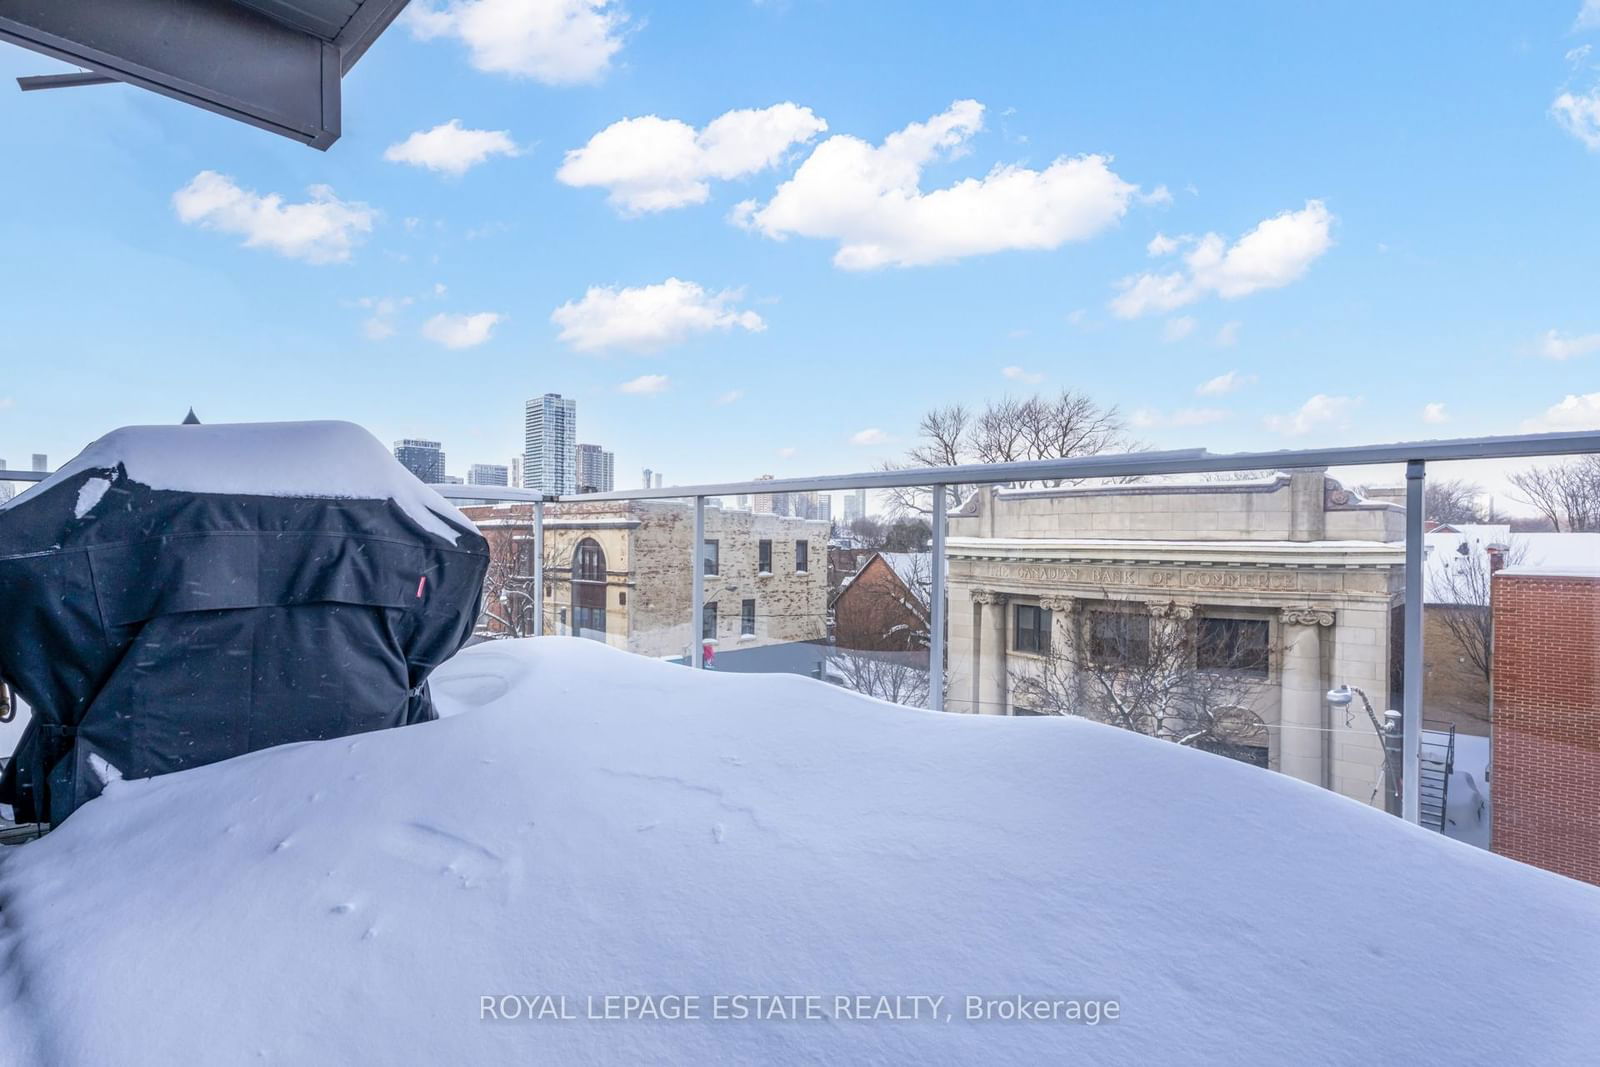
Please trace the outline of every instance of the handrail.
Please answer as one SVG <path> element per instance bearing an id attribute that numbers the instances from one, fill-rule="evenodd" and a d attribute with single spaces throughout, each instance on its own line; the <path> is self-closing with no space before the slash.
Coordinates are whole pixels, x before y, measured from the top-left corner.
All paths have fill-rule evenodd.
<path id="1" fill-rule="evenodd" d="M 497 486 L 437 485 L 432 487 L 451 500 L 594 502 L 922 487 L 938 484 L 967 485 L 1226 472 L 1262 469 L 1290 469 L 1486 459 L 1525 458 L 1578 454 L 1600 454 L 1600 431 L 1565 431 L 1553 433 L 1510 435 L 1353 446 L 1215 454 L 1203 448 L 1125 453 L 1009 463 L 903 468 L 836 475 L 686 485 L 574 495 L 544 496 L 533 490 Z"/>

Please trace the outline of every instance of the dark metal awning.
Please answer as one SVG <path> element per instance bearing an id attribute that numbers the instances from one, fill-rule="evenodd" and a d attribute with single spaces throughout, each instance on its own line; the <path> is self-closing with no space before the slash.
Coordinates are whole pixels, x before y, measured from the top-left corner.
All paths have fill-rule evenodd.
<path id="1" fill-rule="evenodd" d="M 340 135 L 340 79 L 404 8 L 408 0 L 0 0 L 0 38 L 83 68 L 88 72 L 18 78 L 23 90 L 128 82 L 326 150 Z"/>

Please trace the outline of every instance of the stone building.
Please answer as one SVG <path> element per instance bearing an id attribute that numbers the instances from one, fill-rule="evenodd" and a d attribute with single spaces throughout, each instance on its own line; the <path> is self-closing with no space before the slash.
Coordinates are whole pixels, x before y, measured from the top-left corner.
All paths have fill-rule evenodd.
<path id="1" fill-rule="evenodd" d="M 587 636 L 631 652 L 656 657 L 683 657 L 691 648 L 693 505 L 671 501 L 594 501 L 545 505 L 545 633 Z M 827 596 L 826 569 L 827 523 L 707 507 L 705 523 L 704 613 L 698 635 L 711 644 L 718 667 L 736 667 L 741 653 L 783 644 L 824 641 L 826 634 Z M 500 573 L 504 587 L 486 591 L 486 607 L 503 602 L 510 620 L 519 603 L 531 603 L 532 511 L 528 504 L 502 504 L 463 509 L 491 542 L 491 585 Z M 489 618 L 485 628 L 503 633 L 507 626 Z"/>
<path id="2" fill-rule="evenodd" d="M 1315 469 L 1240 480 L 978 490 L 950 519 L 948 709 L 983 714 L 1026 714 L 1034 711 L 1016 697 L 1066 676 L 1062 708 L 1085 696 L 1101 664 L 1139 662 L 1168 634 L 1203 634 L 1207 640 L 1179 643 L 1194 678 L 1222 677 L 1234 687 L 1238 716 L 1257 727 L 1229 752 L 1365 802 L 1389 804 L 1382 745 L 1364 713 L 1331 708 L 1324 695 L 1340 683 L 1360 687 L 1379 710 L 1398 706 L 1402 598 L 1404 589 L 1404 511 L 1392 503 L 1368 501 Z M 1207 649 L 1225 647 L 1246 651 L 1244 659 L 1208 660 Z"/>

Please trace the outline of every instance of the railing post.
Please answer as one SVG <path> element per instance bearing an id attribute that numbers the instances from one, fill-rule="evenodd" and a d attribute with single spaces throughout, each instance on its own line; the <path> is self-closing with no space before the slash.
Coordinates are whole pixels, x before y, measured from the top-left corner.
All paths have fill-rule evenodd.
<path id="1" fill-rule="evenodd" d="M 1425 463 L 1419 460 L 1408 461 L 1406 472 L 1406 573 L 1405 577 L 1402 733 L 1402 816 L 1407 821 L 1418 823 L 1420 819 L 1419 783 L 1421 726 L 1424 676 L 1423 655 L 1424 573 L 1424 509 Z"/>
<path id="2" fill-rule="evenodd" d="M 534 636 L 544 636 L 545 595 L 544 566 L 544 501 L 537 501 L 534 505 L 533 538 L 533 549 L 534 561 L 533 568 Z"/>
<path id="3" fill-rule="evenodd" d="M 704 584 L 705 498 L 697 495 L 694 499 L 694 511 L 692 555 L 691 621 L 690 628 L 691 664 L 696 671 L 704 667 L 704 639 L 702 630 L 704 610 Z"/>
<path id="4" fill-rule="evenodd" d="M 945 564 L 947 515 L 946 486 L 939 484 L 932 487 L 931 603 L 930 609 L 929 660 L 929 706 L 931 710 L 944 711 L 946 638 L 946 568 Z"/>

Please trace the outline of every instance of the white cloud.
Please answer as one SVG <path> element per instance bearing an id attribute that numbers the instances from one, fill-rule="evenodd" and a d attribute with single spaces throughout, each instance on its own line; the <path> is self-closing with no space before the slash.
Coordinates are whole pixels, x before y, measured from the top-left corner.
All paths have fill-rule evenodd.
<path id="1" fill-rule="evenodd" d="M 808 142 L 828 126 L 808 108 L 786 102 L 765 109 L 730 110 L 698 131 L 685 122 L 653 116 L 623 119 L 596 133 L 584 147 L 569 151 L 555 177 L 568 186 L 607 188 L 610 202 L 621 211 L 632 214 L 666 210 L 707 201 L 711 179 L 732 180 L 774 166 L 792 146 Z"/>
<path id="2" fill-rule="evenodd" d="M 1029 384 L 1037 384 L 1045 380 L 1045 374 L 1038 372 L 1030 372 L 1019 366 L 1005 366 L 1001 372 L 1006 379 Z"/>
<path id="3" fill-rule="evenodd" d="M 1144 429 L 1162 427 L 1189 427 L 1207 425 L 1222 421 L 1230 417 L 1231 413 L 1223 409 L 1211 408 L 1186 408 L 1174 410 L 1170 414 L 1147 408 L 1135 410 L 1130 416 L 1130 424 L 1137 429 Z"/>
<path id="4" fill-rule="evenodd" d="M 1450 420 L 1445 404 L 1441 402 L 1432 402 L 1424 405 L 1421 418 L 1424 422 L 1430 424 L 1442 424 Z"/>
<path id="5" fill-rule="evenodd" d="M 1562 361 L 1600 351 L 1600 332 L 1583 335 L 1564 335 L 1551 328 L 1539 341 L 1537 351 L 1542 356 L 1553 360 Z"/>
<path id="6" fill-rule="evenodd" d="M 208 170 L 200 173 L 172 197 L 175 210 L 181 222 L 243 237 L 245 247 L 269 249 L 285 256 L 317 264 L 347 261 L 356 242 L 372 229 L 378 213 L 364 203 L 341 201 L 327 185 L 316 185 L 309 188 L 309 201 L 287 204 L 279 194 L 262 195 L 241 188 L 230 177 Z"/>
<path id="7" fill-rule="evenodd" d="M 580 301 L 565 303 L 552 312 L 551 321 L 561 328 L 559 338 L 578 351 L 597 351 L 614 348 L 650 351 L 685 341 L 693 335 L 737 327 L 752 332 L 764 331 L 765 323 L 755 312 L 732 307 L 743 295 L 736 289 L 713 293 L 692 282 L 673 277 L 661 283 L 634 288 L 590 287 Z"/>
<path id="8" fill-rule="evenodd" d="M 853 136 L 833 135 L 821 143 L 764 206 L 749 200 L 734 210 L 733 221 L 778 240 L 793 235 L 838 241 L 834 266 L 852 270 L 925 265 L 1009 250 L 1047 250 L 1094 235 L 1121 219 L 1138 188 L 1113 173 L 1105 156 L 1060 157 L 1040 172 L 1016 164 L 996 166 L 981 178 L 969 178 L 925 194 L 920 187 L 923 169 L 936 160 L 958 157 L 983 125 L 983 105 L 964 99 L 925 123 L 912 123 L 875 146 Z"/>
<path id="9" fill-rule="evenodd" d="M 1574 30 L 1579 30 L 1600 28 L 1600 0 L 1585 0 L 1574 23 Z"/>
<path id="10" fill-rule="evenodd" d="M 374 298 L 368 297 L 357 300 L 355 305 L 372 313 L 363 323 L 363 332 L 369 340 L 382 340 L 394 335 L 397 331 L 393 319 L 399 312 L 413 303 L 412 297 L 386 297 Z"/>
<path id="11" fill-rule="evenodd" d="M 1195 318 L 1188 316 L 1181 316 L 1169 320 L 1164 324 L 1163 333 L 1163 341 L 1170 343 L 1184 339 L 1193 332 L 1197 324 Z"/>
<path id="12" fill-rule="evenodd" d="M 1148 243 L 1146 247 L 1147 254 L 1153 257 L 1158 257 L 1168 255 L 1177 250 L 1183 242 L 1190 239 L 1186 237 L 1173 238 L 1158 232 Z"/>
<path id="13" fill-rule="evenodd" d="M 623 383 L 618 386 L 618 392 L 635 395 L 646 395 L 660 393 L 667 389 L 669 381 L 667 376 L 656 374 L 646 374 Z"/>
<path id="14" fill-rule="evenodd" d="M 14 407 L 15 403 L 14 397 L 9 396 L 0 397 L 0 410 L 5 410 Z"/>
<path id="15" fill-rule="evenodd" d="M 850 444 L 868 446 L 886 443 L 889 439 L 887 434 L 879 428 L 868 428 L 857 432 L 850 437 Z"/>
<path id="16" fill-rule="evenodd" d="M 1600 429 L 1600 391 L 1581 395 L 1569 394 L 1561 401 L 1548 408 L 1542 415 L 1525 421 L 1522 426 L 1526 432 L 1550 432 Z"/>
<path id="17" fill-rule="evenodd" d="M 1211 378 L 1195 388 L 1196 395 L 1209 396 L 1218 396 L 1230 394 L 1247 385 L 1253 384 L 1258 380 L 1255 374 L 1241 374 L 1235 370 Z"/>
<path id="18" fill-rule="evenodd" d="M 422 167 L 457 177 L 495 155 L 516 156 L 521 152 L 506 130 L 465 129 L 458 118 L 428 130 L 414 132 L 403 141 L 390 145 L 383 156 L 388 161 Z"/>
<path id="19" fill-rule="evenodd" d="M 1214 339 L 1214 344 L 1218 347 L 1231 347 L 1237 343 L 1239 334 L 1242 324 L 1237 319 L 1223 323 L 1218 329 Z"/>
<path id="20" fill-rule="evenodd" d="M 1318 394 L 1311 397 L 1296 411 L 1287 415 L 1270 415 L 1263 421 L 1268 428 L 1289 436 L 1301 436 L 1317 428 L 1340 421 L 1346 416 L 1354 401 L 1348 396 Z"/>
<path id="21" fill-rule="evenodd" d="M 1231 300 L 1265 289 L 1283 287 L 1300 278 L 1332 244 L 1330 231 L 1334 218 L 1320 200 L 1309 200 L 1302 210 L 1284 212 L 1262 222 L 1230 246 L 1220 234 L 1209 233 L 1195 240 L 1183 257 L 1184 269 L 1161 274 L 1147 273 L 1122 279 L 1118 284 L 1120 292 L 1109 305 L 1114 314 L 1127 319 L 1168 311 L 1190 304 L 1209 294 Z"/>
<path id="22" fill-rule="evenodd" d="M 741 400 L 744 394 L 742 390 L 734 389 L 723 393 L 716 398 L 716 403 L 723 406 L 735 403 Z"/>
<path id="23" fill-rule="evenodd" d="M 604 74 L 621 45 L 620 30 L 627 16 L 608 0 L 450 0 L 444 3 L 425 0 L 411 4 L 404 15 L 415 37 L 424 41 L 440 37 L 456 37 L 467 47 L 471 64 L 481 71 L 527 77 L 552 86 L 593 82 Z"/>
<path id="24" fill-rule="evenodd" d="M 796 455 L 798 450 L 795 447 L 789 446 L 777 449 L 777 457 L 787 459 L 792 458 Z"/>
<path id="25" fill-rule="evenodd" d="M 431 317 L 422 326 L 422 336 L 451 349 L 463 349 L 477 346 L 489 340 L 496 325 L 504 319 L 503 315 L 491 312 L 482 312 L 471 314 L 456 314 L 440 313 Z"/>
<path id="26" fill-rule="evenodd" d="M 1600 85 L 1585 94 L 1578 94 L 1569 90 L 1561 93 L 1551 105 L 1551 114 L 1566 131 L 1579 140 L 1590 150 L 1600 151 Z"/>

